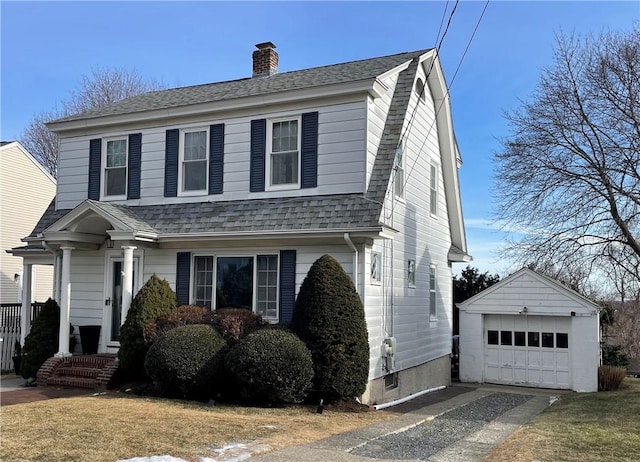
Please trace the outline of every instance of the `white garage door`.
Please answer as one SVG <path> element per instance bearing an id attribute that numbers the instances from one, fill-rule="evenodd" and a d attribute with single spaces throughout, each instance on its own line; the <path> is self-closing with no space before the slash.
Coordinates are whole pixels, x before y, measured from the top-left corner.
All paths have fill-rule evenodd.
<path id="1" fill-rule="evenodd" d="M 565 317 L 514 315 L 485 315 L 484 332 L 485 364 L 485 382 L 538 387 L 571 389 L 571 382 L 569 338 L 570 332 L 571 318 Z"/>

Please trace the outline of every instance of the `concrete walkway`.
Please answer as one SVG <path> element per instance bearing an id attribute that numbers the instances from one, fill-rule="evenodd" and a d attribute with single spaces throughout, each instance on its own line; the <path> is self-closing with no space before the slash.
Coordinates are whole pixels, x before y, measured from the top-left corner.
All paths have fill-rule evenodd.
<path id="1" fill-rule="evenodd" d="M 26 380 L 23 378 L 14 374 L 5 374 L 0 376 L 0 406 L 6 406 L 50 399 L 80 396 L 87 396 L 95 393 L 91 390 L 51 386 L 45 387 L 25 387 Z"/>
<path id="2" fill-rule="evenodd" d="M 445 462 L 470 462 L 479 461 L 501 442 L 517 429 L 544 410 L 560 392 L 556 390 L 549 391 L 527 388 L 480 386 L 469 386 L 457 384 L 441 392 L 425 395 L 415 400 L 434 401 L 431 403 L 414 409 L 392 420 L 331 437 L 304 446 L 292 447 L 250 458 L 256 462 L 358 462 L 374 460 L 378 462 L 415 462 L 422 461 Z M 402 444 L 402 438 L 406 438 L 406 443 L 415 445 L 415 441 L 411 435 L 411 431 L 421 425 L 428 425 L 446 413 L 498 393 L 509 393 L 531 395 L 531 399 L 499 416 L 485 425 L 479 431 L 473 431 L 434 454 L 414 459 L 400 458 L 378 458 L 370 454 L 366 457 L 354 454 L 366 445 L 374 445 L 378 441 L 391 435 Z M 400 406 L 417 404 L 410 401 Z M 394 411 L 401 408 L 389 408 Z M 377 445 L 386 444 L 381 441 Z"/>

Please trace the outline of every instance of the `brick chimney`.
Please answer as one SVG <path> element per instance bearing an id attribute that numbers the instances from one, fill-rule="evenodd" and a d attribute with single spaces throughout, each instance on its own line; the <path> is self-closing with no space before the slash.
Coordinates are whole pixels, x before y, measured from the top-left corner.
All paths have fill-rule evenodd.
<path id="1" fill-rule="evenodd" d="M 276 74 L 278 69 L 278 55 L 275 50 L 276 46 L 271 42 L 266 42 L 255 45 L 257 50 L 253 52 L 253 77 L 259 77 L 270 76 Z"/>

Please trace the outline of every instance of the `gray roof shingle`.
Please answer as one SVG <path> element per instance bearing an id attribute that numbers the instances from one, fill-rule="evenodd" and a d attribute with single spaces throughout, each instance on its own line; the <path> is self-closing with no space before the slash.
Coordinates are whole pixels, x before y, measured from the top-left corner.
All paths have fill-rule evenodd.
<path id="1" fill-rule="evenodd" d="M 395 67 L 424 53 L 429 50 L 421 50 L 387 56 L 276 74 L 264 77 L 250 78 L 149 92 L 136 96 L 99 108 L 53 121 L 54 123 L 89 119 L 115 115 L 120 115 L 234 99 L 251 96 L 264 95 L 285 91 L 350 82 L 369 80 Z"/>
<path id="2" fill-rule="evenodd" d="M 346 194 L 344 195 L 314 196 L 284 199 L 268 199 L 237 201 L 178 204 L 166 204 L 146 206 L 129 206 L 90 201 L 92 204 L 122 221 L 135 230 L 156 233 L 160 236 L 174 234 L 197 234 L 208 233 L 294 231 L 362 229 L 379 228 L 380 205 L 358 194 Z M 30 236 L 36 236 L 72 210 L 56 210 L 49 207 Z"/>

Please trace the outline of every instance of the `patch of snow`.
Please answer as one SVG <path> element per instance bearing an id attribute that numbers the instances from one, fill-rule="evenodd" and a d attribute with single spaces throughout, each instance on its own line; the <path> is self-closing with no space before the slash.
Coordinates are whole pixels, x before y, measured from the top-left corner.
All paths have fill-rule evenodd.
<path id="1" fill-rule="evenodd" d="M 559 398 L 556 396 L 550 396 L 549 401 L 549 406 L 550 406 L 556 402 Z"/>
<path id="2" fill-rule="evenodd" d="M 216 454 L 212 457 L 203 456 L 199 457 L 199 462 L 241 462 L 246 460 L 256 454 L 264 453 L 271 450 L 270 446 L 263 444 L 254 444 L 232 443 L 219 448 L 213 446 L 209 449 Z M 181 458 L 177 458 L 169 455 L 160 455 L 162 456 L 138 457 L 118 460 L 117 462 L 188 462 Z"/>
<path id="3" fill-rule="evenodd" d="M 181 458 L 177 458 L 169 455 L 159 455 L 161 456 L 141 457 L 137 457 L 129 459 L 121 459 L 116 462 L 188 462 Z"/>

